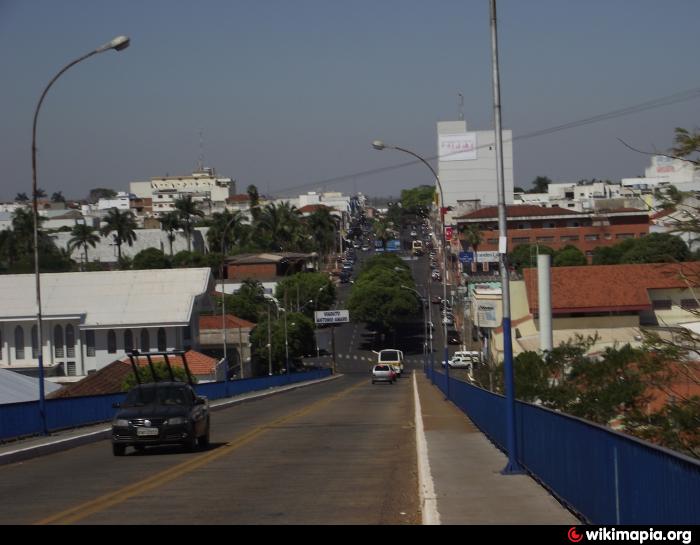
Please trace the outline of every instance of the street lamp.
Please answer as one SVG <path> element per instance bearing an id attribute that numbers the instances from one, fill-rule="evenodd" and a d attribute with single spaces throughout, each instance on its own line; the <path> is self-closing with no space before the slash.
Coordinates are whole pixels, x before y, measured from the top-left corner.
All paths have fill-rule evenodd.
<path id="1" fill-rule="evenodd" d="M 225 260 L 225 249 L 226 235 L 228 230 L 233 223 L 239 219 L 239 217 L 235 212 L 234 215 L 229 221 L 222 232 L 221 255 L 222 254 L 221 268 L 222 298 L 222 321 L 223 343 L 223 356 L 226 363 L 226 390 L 228 394 L 228 384 L 229 380 L 227 350 L 227 329 L 225 319 L 225 299 L 226 295 L 225 290 L 224 274 Z M 243 361 L 242 354 L 243 348 L 241 343 L 239 350 L 240 378 L 244 379 Z M 239 333 L 241 328 L 239 326 Z M 241 337 L 239 334 L 239 341 Z"/>
<path id="2" fill-rule="evenodd" d="M 424 361 L 424 371 L 427 371 L 427 353 L 428 331 L 428 327 L 426 313 L 425 311 L 426 301 L 417 290 L 401 284 L 401 288 L 412 292 L 416 294 L 421 304 L 424 324 L 424 339 L 423 343 Z M 429 304 L 429 301 L 426 303 Z"/>
<path id="3" fill-rule="evenodd" d="M 34 113 L 32 135 L 32 194 L 34 229 L 33 228 L 35 277 L 37 312 L 37 332 L 40 406 L 40 412 L 42 431 L 44 435 L 48 434 L 46 419 L 44 382 L 43 351 L 42 316 L 39 260 L 38 243 L 39 245 L 38 224 L 37 172 L 36 163 L 36 137 L 38 117 L 42 104 L 49 90 L 61 75 L 73 66 L 92 56 L 112 49 L 120 51 L 128 47 L 131 40 L 125 36 L 118 36 L 89 53 L 82 56 L 63 67 L 51 80 L 42 92 Z"/>
<path id="4" fill-rule="evenodd" d="M 289 354 L 288 345 L 287 322 L 287 310 L 279 305 L 279 301 L 273 296 L 268 294 L 263 295 L 268 301 L 272 301 L 276 306 L 277 310 L 277 317 L 279 321 L 279 313 L 281 310 L 284 314 L 284 324 L 285 346 L 285 367 L 287 376 L 289 376 Z"/>
<path id="5" fill-rule="evenodd" d="M 376 150 L 381 151 L 385 149 L 394 149 L 408 154 L 418 159 L 430 170 L 434 177 L 440 193 L 441 242 L 443 259 L 443 273 L 442 278 L 443 296 L 443 300 L 447 301 L 447 289 L 446 282 L 447 272 L 446 249 L 444 244 L 445 238 L 444 216 L 442 212 L 444 205 L 444 195 L 441 183 L 437 174 L 431 165 L 425 159 L 414 152 L 401 147 L 388 145 L 379 139 L 372 142 L 372 147 Z M 448 358 L 447 329 L 447 320 L 443 318 L 444 350 L 444 359 L 446 371 L 446 398 L 449 399 L 449 365 L 447 364 Z"/>

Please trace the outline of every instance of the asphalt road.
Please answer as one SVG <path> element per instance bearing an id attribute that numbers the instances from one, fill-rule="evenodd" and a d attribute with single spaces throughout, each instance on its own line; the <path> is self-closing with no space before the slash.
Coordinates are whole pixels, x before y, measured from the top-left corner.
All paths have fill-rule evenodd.
<path id="1" fill-rule="evenodd" d="M 212 413 L 212 446 L 206 451 L 188 453 L 172 447 L 153 448 L 139 454 L 129 449 L 127 457 L 113 457 L 107 440 L 0 468 L 0 497 L 4 498 L 0 524 L 61 523 L 115 524 L 420 524 L 411 380 L 403 379 L 394 384 L 371 384 L 368 376 L 345 376 L 338 379 Z"/>

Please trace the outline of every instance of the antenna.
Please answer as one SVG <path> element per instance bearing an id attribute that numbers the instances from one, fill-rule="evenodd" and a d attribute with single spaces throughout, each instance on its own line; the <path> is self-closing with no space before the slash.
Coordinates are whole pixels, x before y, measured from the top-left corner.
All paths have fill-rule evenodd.
<path id="1" fill-rule="evenodd" d="M 463 121 L 464 119 L 464 97 L 462 93 L 458 93 L 458 120 Z"/>
<path id="2" fill-rule="evenodd" d="M 198 171 L 203 173 L 204 167 L 204 146 L 203 133 L 203 129 L 199 128 L 199 146 L 200 150 L 198 162 Z"/>

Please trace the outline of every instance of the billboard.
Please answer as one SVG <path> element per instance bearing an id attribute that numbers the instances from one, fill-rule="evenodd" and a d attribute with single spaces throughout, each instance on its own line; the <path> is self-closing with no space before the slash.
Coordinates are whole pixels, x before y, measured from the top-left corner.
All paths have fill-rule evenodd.
<path id="1" fill-rule="evenodd" d="M 477 318 L 476 322 L 479 327 L 491 328 L 495 328 L 501 325 L 498 319 L 498 308 L 500 301 L 480 300 L 476 301 L 477 309 Z"/>
<path id="2" fill-rule="evenodd" d="M 477 160 L 477 132 L 466 132 L 468 133 L 448 134 L 443 134 L 438 136 L 438 150 L 439 160 L 444 161 L 452 161 Z"/>
<path id="3" fill-rule="evenodd" d="M 397 239 L 393 239 L 387 241 L 386 251 L 391 252 L 395 252 L 400 251 L 401 247 L 401 241 Z"/>
<path id="4" fill-rule="evenodd" d="M 345 323 L 349 322 L 349 310 L 329 310 L 325 311 L 315 311 L 315 324 L 328 324 Z"/>

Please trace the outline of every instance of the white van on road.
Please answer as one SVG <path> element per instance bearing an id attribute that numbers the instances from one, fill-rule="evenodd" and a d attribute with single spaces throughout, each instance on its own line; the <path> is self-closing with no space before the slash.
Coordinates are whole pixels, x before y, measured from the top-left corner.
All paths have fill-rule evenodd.
<path id="1" fill-rule="evenodd" d="M 398 376 L 401 376 L 404 368 L 404 358 L 402 350 L 392 349 L 385 349 L 378 352 L 373 352 L 378 355 L 377 364 L 388 364 L 393 367 Z"/>

